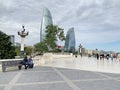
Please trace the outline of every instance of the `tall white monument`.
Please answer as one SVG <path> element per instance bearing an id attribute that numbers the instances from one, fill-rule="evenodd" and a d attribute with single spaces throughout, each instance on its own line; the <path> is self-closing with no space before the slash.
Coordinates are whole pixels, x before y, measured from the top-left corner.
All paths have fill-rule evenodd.
<path id="1" fill-rule="evenodd" d="M 20 52 L 21 50 L 21 55 L 25 54 L 24 53 L 24 40 L 26 36 L 27 36 L 29 32 L 25 32 L 25 28 L 26 27 L 22 26 L 23 30 L 24 31 L 18 32 L 18 34 L 21 38 L 21 47 Z"/>

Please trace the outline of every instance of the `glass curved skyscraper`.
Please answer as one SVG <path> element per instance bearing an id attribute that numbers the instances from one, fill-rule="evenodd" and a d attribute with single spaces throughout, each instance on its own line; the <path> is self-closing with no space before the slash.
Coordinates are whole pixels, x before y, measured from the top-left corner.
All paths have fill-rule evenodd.
<path id="1" fill-rule="evenodd" d="M 76 45 L 75 41 L 75 37 L 74 28 L 73 27 L 69 29 L 66 35 L 65 48 L 65 50 L 69 52 L 73 52 L 75 49 L 75 45 Z"/>
<path id="2" fill-rule="evenodd" d="M 40 42 L 44 40 L 45 38 L 45 34 L 46 36 L 45 31 L 46 26 L 53 24 L 52 17 L 50 11 L 46 8 L 44 8 L 43 11 L 43 15 L 41 24 L 40 35 Z"/>

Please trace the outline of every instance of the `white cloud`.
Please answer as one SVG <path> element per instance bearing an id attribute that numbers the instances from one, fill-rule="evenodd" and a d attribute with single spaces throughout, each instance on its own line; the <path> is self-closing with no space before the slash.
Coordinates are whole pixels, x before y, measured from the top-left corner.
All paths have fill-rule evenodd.
<path id="1" fill-rule="evenodd" d="M 20 40 L 18 34 L 17 36 L 17 31 L 21 30 L 22 29 L 21 27 L 23 24 L 26 25 L 26 31 L 30 31 L 30 35 L 26 38 L 26 44 L 32 45 L 38 42 L 40 37 L 39 35 L 42 15 L 43 8 L 46 7 L 50 10 L 52 15 L 54 24 L 57 24 L 63 28 L 64 28 L 65 32 L 66 33 L 69 28 L 74 27 L 75 29 L 76 38 L 77 42 L 77 45 L 79 45 L 79 42 L 86 43 L 86 44 L 93 43 L 106 43 L 110 42 L 119 41 L 120 39 L 119 40 L 120 33 L 119 35 L 120 29 L 120 10 L 119 12 L 120 6 L 120 1 L 118 0 L 51 0 L 53 1 L 47 0 L 0 0 L 0 29 L 8 34 L 14 34 L 16 38 L 16 42 Z"/>

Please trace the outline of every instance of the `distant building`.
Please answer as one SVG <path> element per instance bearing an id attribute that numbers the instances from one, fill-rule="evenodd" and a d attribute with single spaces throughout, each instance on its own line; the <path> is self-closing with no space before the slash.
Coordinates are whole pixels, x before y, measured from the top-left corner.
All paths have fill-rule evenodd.
<path id="1" fill-rule="evenodd" d="M 52 17 L 50 11 L 46 8 L 44 8 L 43 11 L 43 15 L 41 23 L 40 36 L 40 42 L 44 40 L 45 38 L 45 34 L 46 36 L 45 32 L 46 26 L 53 24 Z"/>
<path id="2" fill-rule="evenodd" d="M 66 36 L 65 47 L 65 51 L 71 52 L 75 51 L 75 45 L 76 45 L 75 41 L 75 37 L 74 28 L 73 27 L 69 29 Z"/>
<path id="3" fill-rule="evenodd" d="M 10 39 L 10 41 L 12 44 L 13 46 L 15 42 L 15 36 L 13 35 L 9 35 Z"/>

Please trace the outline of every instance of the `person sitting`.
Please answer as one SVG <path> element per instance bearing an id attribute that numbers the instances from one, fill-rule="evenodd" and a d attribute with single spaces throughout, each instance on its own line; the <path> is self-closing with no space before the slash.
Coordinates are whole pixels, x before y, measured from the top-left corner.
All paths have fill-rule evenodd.
<path id="1" fill-rule="evenodd" d="M 22 63 L 25 67 L 26 70 L 28 67 L 28 61 L 27 56 L 23 59 Z"/>
<path id="2" fill-rule="evenodd" d="M 29 68 L 33 68 L 34 64 L 31 56 L 30 57 L 28 60 L 28 66 Z"/>

